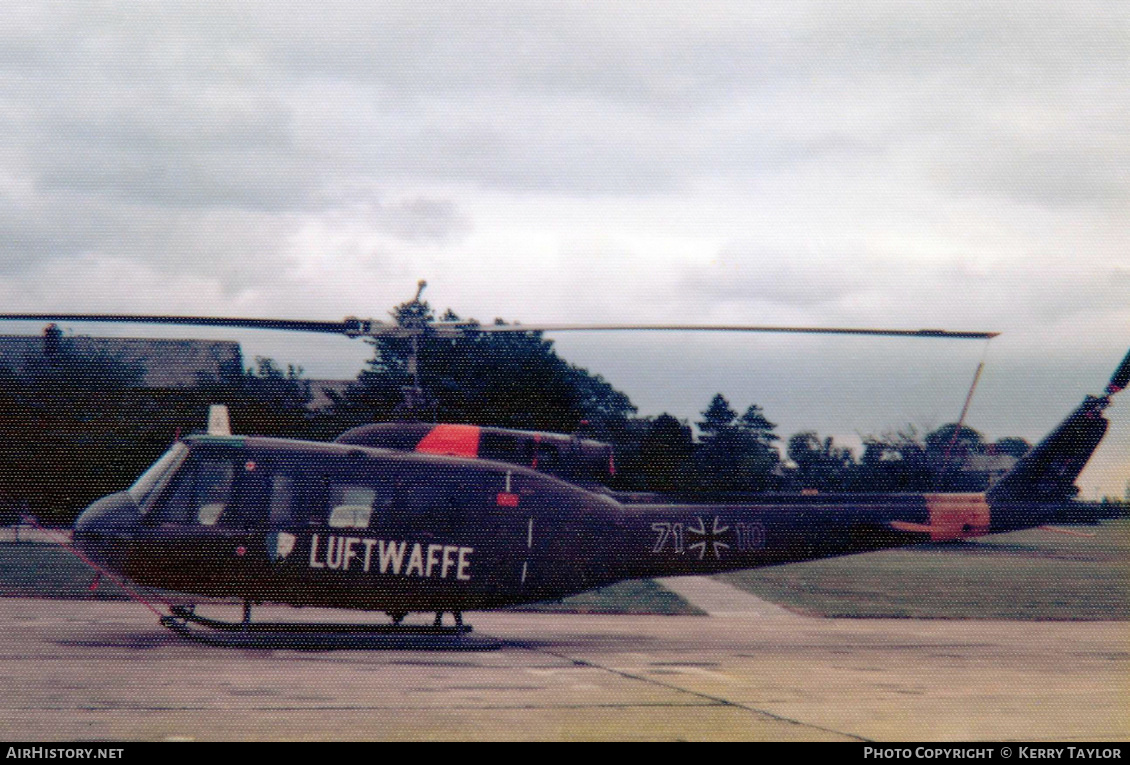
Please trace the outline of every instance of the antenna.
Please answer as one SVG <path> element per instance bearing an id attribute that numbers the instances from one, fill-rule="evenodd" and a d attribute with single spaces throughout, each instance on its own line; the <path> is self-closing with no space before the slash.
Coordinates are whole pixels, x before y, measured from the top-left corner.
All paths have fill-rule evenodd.
<path id="1" fill-rule="evenodd" d="M 212 404 L 209 408 L 209 412 L 207 434 L 213 436 L 231 436 L 232 432 L 230 426 L 229 411 L 227 406 L 223 404 Z"/>

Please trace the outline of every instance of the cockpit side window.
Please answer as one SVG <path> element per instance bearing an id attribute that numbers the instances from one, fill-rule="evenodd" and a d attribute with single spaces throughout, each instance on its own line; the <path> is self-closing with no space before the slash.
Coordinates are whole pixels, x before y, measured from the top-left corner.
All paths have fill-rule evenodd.
<path id="1" fill-rule="evenodd" d="M 215 526 L 227 509 L 231 500 L 234 471 L 231 460 L 221 459 L 204 459 L 197 465 L 194 505 L 196 520 L 203 526 Z"/>
<path id="2" fill-rule="evenodd" d="M 224 522 L 230 513 L 235 475 L 235 462 L 231 457 L 202 455 L 189 461 L 175 476 L 173 485 L 156 508 L 156 522 L 165 524 L 215 526 Z"/>
<path id="3" fill-rule="evenodd" d="M 147 505 L 175 470 L 183 461 L 188 452 L 188 447 L 182 443 L 177 443 L 138 478 L 128 490 L 131 497 L 144 513 L 148 510 Z"/>

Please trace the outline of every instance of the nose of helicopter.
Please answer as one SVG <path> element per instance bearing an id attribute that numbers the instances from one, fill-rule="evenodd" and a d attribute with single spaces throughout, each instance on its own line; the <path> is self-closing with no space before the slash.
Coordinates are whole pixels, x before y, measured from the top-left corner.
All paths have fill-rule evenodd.
<path id="1" fill-rule="evenodd" d="M 127 492 L 120 492 L 97 500 L 85 509 L 75 523 L 73 538 L 75 546 L 98 564 L 121 572 L 129 545 L 140 522 L 140 513 L 136 504 Z"/>

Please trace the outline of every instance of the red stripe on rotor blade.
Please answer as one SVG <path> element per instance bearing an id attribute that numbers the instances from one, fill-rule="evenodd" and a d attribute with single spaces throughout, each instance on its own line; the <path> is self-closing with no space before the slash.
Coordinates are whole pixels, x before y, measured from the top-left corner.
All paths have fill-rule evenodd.
<path id="1" fill-rule="evenodd" d="M 480 427 L 471 425 L 456 425 L 449 424 L 435 426 L 428 434 L 423 437 L 417 445 L 416 451 L 422 453 L 473 458 L 478 456 L 480 436 Z"/>

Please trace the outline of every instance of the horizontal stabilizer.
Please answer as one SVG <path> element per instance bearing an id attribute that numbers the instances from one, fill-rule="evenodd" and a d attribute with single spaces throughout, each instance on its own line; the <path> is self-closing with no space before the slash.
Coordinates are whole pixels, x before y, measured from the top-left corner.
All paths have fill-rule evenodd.
<path id="1" fill-rule="evenodd" d="M 916 533 L 929 534 L 932 542 L 950 541 L 980 536 L 987 533 L 987 529 L 983 527 L 971 527 L 964 525 L 929 525 L 900 521 L 891 521 L 888 525 L 893 529 L 897 531 Z"/>
<path id="2" fill-rule="evenodd" d="M 889 524 L 891 528 L 900 531 L 919 533 L 932 533 L 943 530 L 939 527 L 902 521 L 891 521 Z"/>
<path id="3" fill-rule="evenodd" d="M 1050 532 L 1069 536 L 1087 538 L 1095 538 L 1097 535 L 1093 533 L 1080 532 L 1048 525 L 1045 525 L 1038 527 L 1042 530 Z"/>

